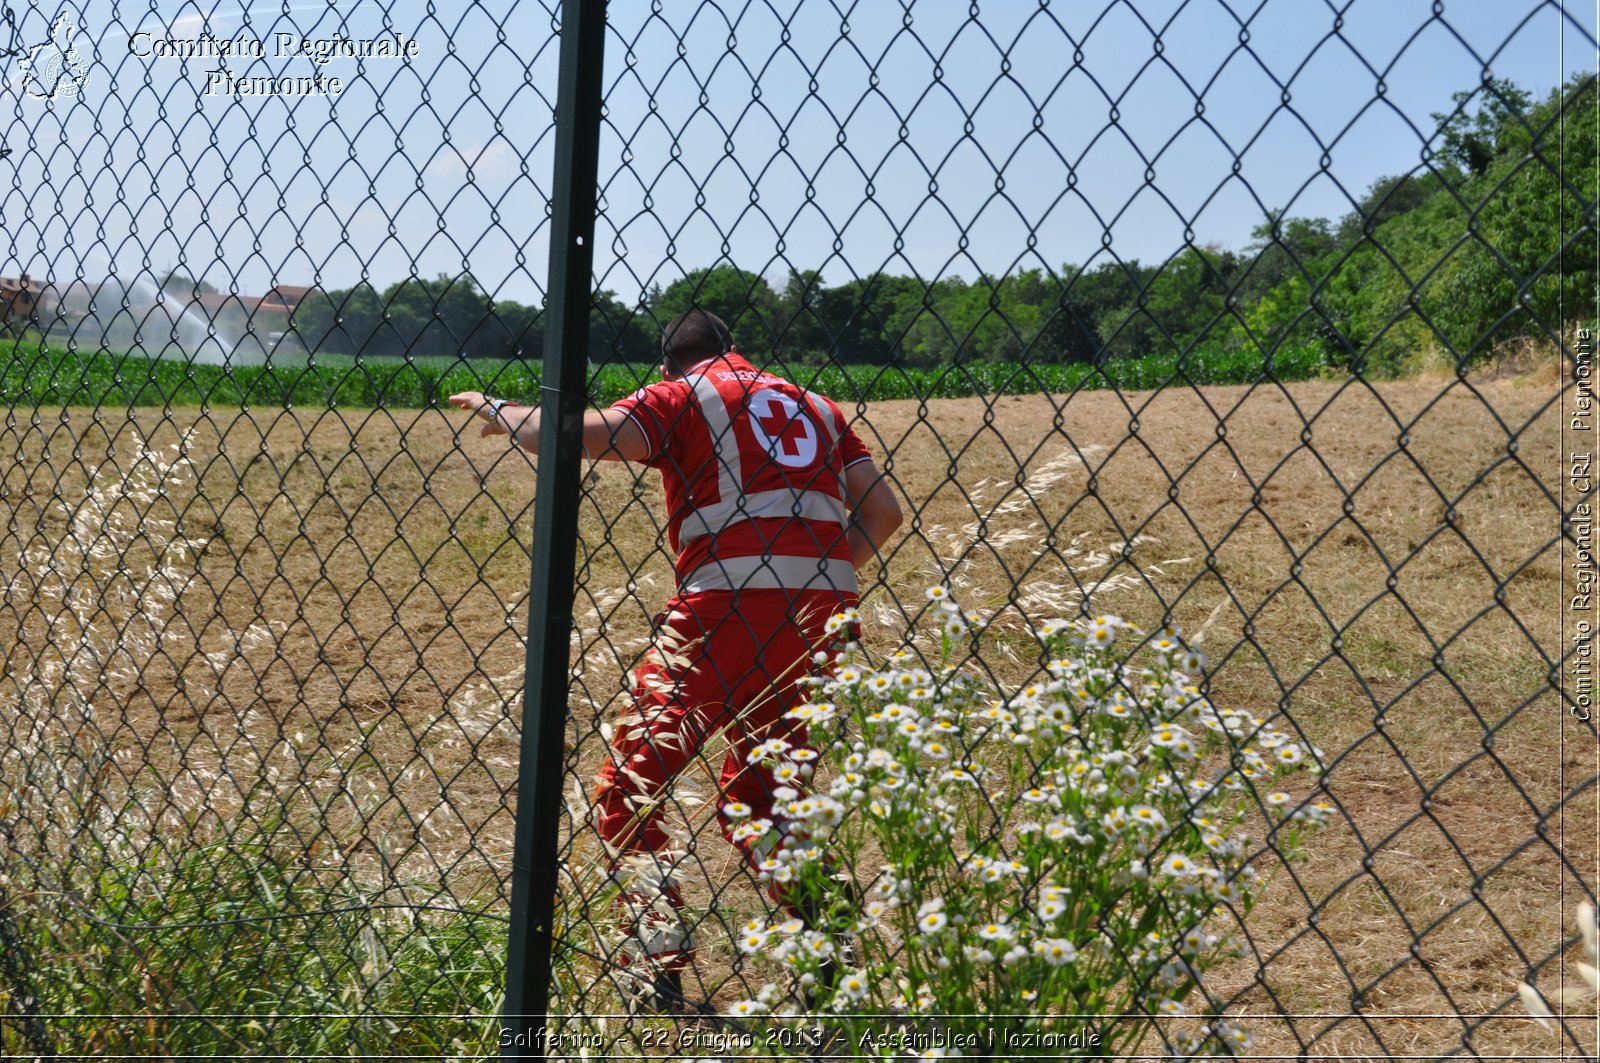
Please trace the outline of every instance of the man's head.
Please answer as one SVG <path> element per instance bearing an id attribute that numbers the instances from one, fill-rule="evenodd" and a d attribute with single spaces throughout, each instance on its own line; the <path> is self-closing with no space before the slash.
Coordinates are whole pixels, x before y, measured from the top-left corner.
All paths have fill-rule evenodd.
<path id="1" fill-rule="evenodd" d="M 733 348 L 732 336 L 726 324 L 718 316 L 699 308 L 694 308 L 671 319 L 663 329 L 662 347 L 663 367 L 665 374 L 670 377 L 682 376 L 684 370 L 704 360 L 724 353 Z"/>

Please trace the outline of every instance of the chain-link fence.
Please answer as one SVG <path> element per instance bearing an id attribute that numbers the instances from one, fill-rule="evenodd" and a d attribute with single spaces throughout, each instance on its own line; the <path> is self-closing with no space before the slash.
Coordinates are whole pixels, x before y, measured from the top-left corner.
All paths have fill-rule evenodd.
<path id="1" fill-rule="evenodd" d="M 1092 5 L 609 4 L 601 56 L 571 51 L 565 85 L 598 77 L 603 96 L 558 90 L 562 9 L 532 2 L 257 10 L 12 4 L 4 145 L 4 435 L 0 713 L 0 1046 L 8 1056 L 343 1056 L 883 1054 L 960 1047 L 967 1055 L 1255 1053 L 1293 1058 L 1506 1057 L 1594 1052 L 1593 931 L 1582 926 L 1600 858 L 1593 692 L 1592 337 L 1597 319 L 1595 22 L 1562 3 L 1362 7 L 1178 0 Z M 661 493 L 683 461 L 587 462 L 535 543 L 534 460 L 444 401 L 466 391 L 536 403 L 566 346 L 587 342 L 589 404 L 601 409 L 660 379 L 662 325 L 699 307 L 725 319 L 741 358 L 831 401 L 765 426 L 766 458 L 863 444 L 905 520 L 859 570 L 858 651 L 814 666 L 821 691 L 776 678 L 767 599 L 747 595 L 727 629 L 684 631 L 721 599 L 679 595 L 683 515 Z M 549 1022 L 503 1023 L 508 933 L 528 934 L 511 905 L 526 665 L 552 637 L 567 648 L 562 753 L 521 774 L 524 841 L 557 838 L 556 910 L 527 971 L 550 980 Z M 662 732 L 651 707 L 732 701 L 741 719 L 723 734 Z M 752 754 L 810 689 L 811 740 Z M 529 564 L 565 583 L 558 537 L 577 546 L 571 625 Z M 656 458 L 704 412 L 656 422 L 632 418 Z M 586 132 L 599 140 L 595 210 L 571 184 Z M 735 478 L 738 516 L 806 519 Z M 836 919 L 803 897 L 827 866 Z M 844 469 L 823 493 L 860 508 Z M 688 671 L 719 689 L 674 699 Z"/>

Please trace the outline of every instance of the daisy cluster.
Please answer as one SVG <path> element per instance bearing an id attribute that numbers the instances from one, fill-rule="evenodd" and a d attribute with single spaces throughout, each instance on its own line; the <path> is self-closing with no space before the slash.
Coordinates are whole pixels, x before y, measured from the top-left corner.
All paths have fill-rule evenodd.
<path id="1" fill-rule="evenodd" d="M 771 847 L 761 875 L 780 885 L 821 873 L 822 862 L 852 868 L 859 851 L 875 848 L 887 861 L 844 930 L 863 941 L 865 965 L 846 974 L 832 1004 L 836 1011 L 1014 1012 L 1050 1007 L 1163 1017 L 1182 1015 L 1205 967 L 1238 946 L 1206 928 L 1222 915 L 1243 913 L 1260 881 L 1249 860 L 1253 842 L 1241 829 L 1253 809 L 1261 813 L 1278 851 L 1294 848 L 1300 827 L 1324 825 L 1333 808 L 1272 787 L 1291 769 L 1320 773 L 1321 750 L 1245 710 L 1215 707 L 1196 682 L 1207 661 L 1173 626 L 1151 635 L 1113 616 L 1043 623 L 1041 667 L 1034 681 L 1007 691 L 977 667 L 954 665 L 956 641 L 983 627 L 981 618 L 957 609 L 944 588 L 931 588 L 928 616 L 939 628 L 946 654 L 934 664 L 906 648 L 874 662 L 852 645 L 808 686 L 808 700 L 787 715 L 808 725 L 809 745 L 797 748 L 775 738 L 751 753 L 783 782 L 773 820 L 744 820 L 734 833 Z M 817 969 L 832 939 L 793 920 L 748 925 L 741 950 L 771 956 L 803 976 Z M 1243 1029 L 1209 1013 L 1197 1031 L 1161 1030 L 1179 1055 L 1235 1051 L 1249 1042 Z M 833 623 L 841 631 L 852 619 L 842 613 Z"/>

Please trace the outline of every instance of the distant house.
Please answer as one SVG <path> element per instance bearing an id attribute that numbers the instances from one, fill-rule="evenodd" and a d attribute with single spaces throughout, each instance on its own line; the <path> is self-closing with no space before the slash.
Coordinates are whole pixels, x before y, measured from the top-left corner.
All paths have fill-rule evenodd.
<path id="1" fill-rule="evenodd" d="M 268 294 L 263 297 L 263 302 L 274 300 L 280 302 L 292 310 L 311 293 L 320 289 L 317 285 L 307 286 L 279 285 L 269 290 Z"/>
<path id="2" fill-rule="evenodd" d="M 186 305 L 193 311 L 202 315 L 219 330 L 238 338 L 250 330 L 264 342 L 274 343 L 288 331 L 292 315 L 301 300 L 316 288 L 312 286 L 279 285 L 263 296 L 221 293 L 203 293 L 189 297 Z M 168 298 L 177 298 L 170 292 Z"/>
<path id="3" fill-rule="evenodd" d="M 19 278 L 0 277 L 0 321 L 7 325 L 31 324 L 38 328 L 42 318 L 50 311 L 44 283 L 23 273 Z"/>
<path id="4" fill-rule="evenodd" d="M 0 325 L 18 321 L 33 324 L 50 317 L 53 328 L 74 328 L 87 320 L 91 327 L 114 332 L 120 343 L 132 342 L 132 331 L 162 318 L 154 316 L 158 299 L 173 319 L 181 315 L 212 325 L 226 342 L 238 342 L 252 331 L 258 343 L 272 348 L 284 340 L 295 310 L 309 294 L 321 290 L 316 286 L 278 285 L 262 296 L 174 289 L 160 292 L 146 279 L 130 285 L 111 277 L 95 283 L 78 278 L 61 290 L 23 275 L 19 278 L 0 278 Z"/>
<path id="5" fill-rule="evenodd" d="M 187 306 L 209 321 L 218 331 L 232 334 L 236 336 L 244 330 L 250 315 L 252 297 L 231 295 L 224 293 L 202 293 L 196 296 L 191 296 Z M 169 292 L 169 297 L 182 304 Z"/>
<path id="6" fill-rule="evenodd" d="M 271 289 L 257 301 L 255 309 L 255 325 L 258 331 L 271 339 L 286 332 L 289 328 L 292 317 L 299 304 L 312 292 L 318 290 L 316 286 L 278 285 Z"/>

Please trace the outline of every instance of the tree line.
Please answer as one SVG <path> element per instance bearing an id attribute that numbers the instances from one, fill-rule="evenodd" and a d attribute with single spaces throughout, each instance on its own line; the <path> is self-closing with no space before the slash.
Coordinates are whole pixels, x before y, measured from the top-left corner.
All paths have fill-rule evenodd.
<path id="1" fill-rule="evenodd" d="M 1505 80 L 1458 94 L 1416 168 L 1378 180 L 1338 219 L 1270 213 L 1241 252 L 1190 242 L 1159 264 L 1104 255 L 1054 272 L 1036 268 L 1001 276 L 922 278 L 877 272 L 829 285 L 818 272 L 793 270 L 777 281 L 727 263 L 694 271 L 629 303 L 604 290 L 592 302 L 590 360 L 596 364 L 657 361 L 659 324 L 698 304 L 728 319 L 742 351 L 759 360 L 933 367 L 965 362 L 1073 363 L 1173 354 L 1318 349 L 1326 365 L 1396 373 L 1432 351 L 1473 359 L 1514 338 L 1545 336 L 1593 303 L 1597 282 L 1592 247 L 1597 196 L 1596 80 L 1585 74 L 1554 90 L 1542 102 Z M 366 285 L 311 294 L 294 314 L 294 326 L 308 349 L 332 353 L 542 359 L 543 308 L 490 297 L 468 275 L 404 280 L 381 291 Z"/>

